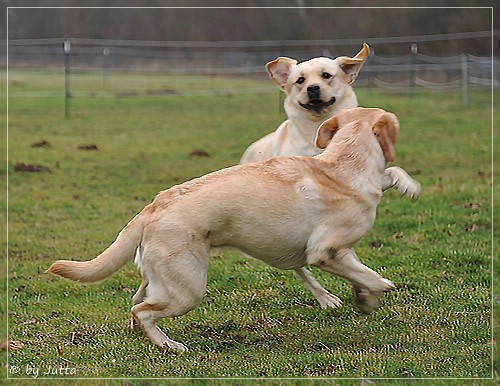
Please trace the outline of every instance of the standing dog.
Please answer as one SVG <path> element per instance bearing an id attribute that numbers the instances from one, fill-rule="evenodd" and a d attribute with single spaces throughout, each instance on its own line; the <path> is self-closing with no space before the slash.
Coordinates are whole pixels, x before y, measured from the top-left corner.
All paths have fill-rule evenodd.
<path id="1" fill-rule="evenodd" d="M 248 147 L 240 160 L 240 164 L 259 162 L 275 156 L 306 156 L 311 157 L 321 153 L 321 149 L 316 146 L 314 140 L 319 125 L 342 109 L 357 107 L 357 98 L 351 86 L 369 55 L 369 45 L 364 43 L 362 49 L 353 57 L 342 56 L 333 60 L 325 57 L 316 58 L 300 63 L 293 59 L 280 57 L 266 64 L 266 69 L 270 77 L 286 95 L 284 106 L 288 119 L 282 123 L 276 131 L 265 136 Z M 420 195 L 420 184 L 414 180 L 402 169 L 398 167 L 391 167 L 386 170 L 386 188 L 395 188 L 404 196 L 416 198 Z"/>
<path id="2" fill-rule="evenodd" d="M 133 298 L 132 316 L 152 342 L 159 347 L 184 351 L 187 347 L 165 335 L 154 322 L 158 319 L 183 315 L 199 305 L 206 289 L 210 247 L 232 246 L 277 268 L 294 270 L 323 306 L 338 307 L 342 302 L 320 286 L 304 267 L 311 265 L 351 281 L 357 292 L 358 307 L 368 313 L 377 306 L 380 295 L 395 288 L 392 283 L 361 263 L 352 249 L 353 245 L 365 235 L 374 223 L 377 208 L 385 183 L 384 170 L 386 162 L 395 160 L 394 144 L 399 125 L 395 116 L 382 110 L 357 108 L 343 111 L 321 124 L 314 143 L 325 152 L 315 157 L 277 157 L 258 163 L 230 167 L 173 187 L 158 194 L 120 233 L 111 246 L 93 260 L 85 262 L 57 261 L 48 270 L 53 273 L 79 282 L 94 282 L 106 278 L 135 257 L 143 278 L 140 288 Z"/>
<path id="3" fill-rule="evenodd" d="M 353 57 L 342 56 L 333 60 L 325 57 L 316 58 L 300 63 L 293 59 L 280 57 L 266 64 L 266 69 L 271 79 L 286 95 L 284 106 L 288 119 L 281 124 L 276 131 L 265 136 L 248 147 L 240 160 L 240 164 L 258 162 L 276 156 L 306 156 L 310 157 L 320 154 L 322 150 L 315 144 L 315 138 L 319 125 L 342 109 L 357 107 L 357 99 L 351 85 L 356 79 L 370 52 L 368 44 L 364 43 L 362 49 Z M 395 166 L 385 169 L 383 190 L 390 188 L 396 189 L 404 196 L 416 199 L 420 193 L 420 184 L 409 176 L 402 168 Z M 298 276 L 305 281 L 306 278 L 313 279 L 310 272 L 303 268 Z M 318 290 L 323 290 L 317 281 L 314 285 Z M 329 304 L 320 302 L 322 307 L 326 308 Z"/>
<path id="4" fill-rule="evenodd" d="M 351 86 L 369 55 L 369 46 L 365 43 L 361 51 L 353 58 L 342 56 L 333 60 L 325 57 L 319 57 L 298 64 L 296 60 L 285 57 L 280 57 L 266 64 L 266 69 L 271 79 L 286 95 L 284 106 L 288 119 L 280 125 L 278 129 L 252 144 L 243 154 L 240 163 L 258 162 L 278 155 L 287 156 L 315 156 L 322 150 L 315 146 L 314 139 L 319 125 L 342 109 L 357 107 L 357 98 Z"/>

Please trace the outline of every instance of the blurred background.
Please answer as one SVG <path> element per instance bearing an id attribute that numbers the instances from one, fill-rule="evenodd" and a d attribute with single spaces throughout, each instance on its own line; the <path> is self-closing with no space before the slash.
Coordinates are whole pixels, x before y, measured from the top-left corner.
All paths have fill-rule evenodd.
<path id="1" fill-rule="evenodd" d="M 12 82 L 10 96 L 49 96 L 54 95 L 103 97 L 110 96 L 200 95 L 272 92 L 276 90 L 265 74 L 264 64 L 278 56 L 288 56 L 301 61 L 318 56 L 336 57 L 341 55 L 354 56 L 365 41 L 371 45 L 372 52 L 356 83 L 357 87 L 378 88 L 410 93 L 420 89 L 463 89 L 465 104 L 467 89 L 498 86 L 498 74 L 493 74 L 493 68 L 498 68 L 498 32 L 492 25 L 494 8 L 480 7 L 488 4 L 483 1 L 467 1 L 468 8 L 446 8 L 459 5 L 456 1 L 442 1 L 439 8 L 353 8 L 360 3 L 356 1 L 343 2 L 343 8 L 323 8 L 339 5 L 337 1 L 275 0 L 272 8 L 257 7 L 268 3 L 261 1 L 240 1 L 237 5 L 249 8 L 125 8 L 129 6 L 138 6 L 137 2 L 112 0 L 106 2 L 106 8 L 69 8 L 83 6 L 82 1 L 67 1 L 58 3 L 66 8 L 40 8 L 59 4 L 41 0 L 25 2 L 18 8 L 19 3 L 9 0 L 7 6 L 8 35 L 8 41 L 2 45 L 2 68 L 8 66 Z M 176 1 L 141 1 L 142 7 L 187 6 L 200 3 Z M 213 1 L 211 6 L 232 6 L 230 1 Z M 101 7 L 103 2 L 87 1 L 85 7 Z M 411 2 L 401 1 L 399 6 L 409 6 Z M 238 82 L 242 79 L 256 82 Z"/>

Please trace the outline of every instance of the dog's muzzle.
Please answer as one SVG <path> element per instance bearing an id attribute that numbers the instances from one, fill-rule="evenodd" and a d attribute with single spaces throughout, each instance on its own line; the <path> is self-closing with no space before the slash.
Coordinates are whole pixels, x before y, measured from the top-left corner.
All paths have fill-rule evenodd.
<path id="1" fill-rule="evenodd" d="M 299 102 L 300 106 L 308 110 L 311 110 L 317 113 L 320 113 L 323 109 L 332 105 L 335 103 L 336 99 L 337 98 L 333 97 L 328 101 L 324 102 L 323 100 L 319 99 L 313 99 L 311 100 L 307 103 L 306 104 Z"/>

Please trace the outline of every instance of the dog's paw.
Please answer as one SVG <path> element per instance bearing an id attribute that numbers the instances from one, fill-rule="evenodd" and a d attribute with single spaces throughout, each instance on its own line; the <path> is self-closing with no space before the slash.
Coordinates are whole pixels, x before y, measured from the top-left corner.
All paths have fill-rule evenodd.
<path id="1" fill-rule="evenodd" d="M 365 288 L 360 287 L 356 285 L 353 285 L 353 288 L 357 306 L 360 311 L 367 314 L 371 313 L 374 310 L 379 307 L 379 300 L 381 293 L 385 292 L 389 292 L 395 290 L 396 286 L 389 280 L 384 278 L 380 278 L 379 288 L 375 293 Z"/>
<path id="2" fill-rule="evenodd" d="M 182 343 L 171 340 L 164 342 L 162 346 L 159 346 L 159 348 L 163 350 L 168 351 L 172 350 L 182 352 L 187 352 L 188 350 L 188 348 L 183 344 Z"/>
<path id="3" fill-rule="evenodd" d="M 421 186 L 419 182 L 410 177 L 406 171 L 399 167 L 393 166 L 395 167 L 390 167 L 385 170 L 384 181 L 384 190 L 391 187 L 395 189 L 400 193 L 402 197 L 406 197 L 415 200 L 420 196 Z"/>
<path id="4" fill-rule="evenodd" d="M 353 286 L 356 302 L 358 309 L 362 312 L 366 314 L 370 313 L 379 306 L 379 295 L 372 293 L 366 289 L 357 286 Z"/>
<path id="5" fill-rule="evenodd" d="M 341 306 L 343 304 L 342 303 L 341 299 L 325 290 L 325 292 L 321 292 L 317 297 L 318 302 L 319 302 L 322 309 L 326 309 L 329 307 L 334 309 Z"/>
<path id="6" fill-rule="evenodd" d="M 390 280 L 383 278 L 381 278 L 382 286 L 382 292 L 390 292 L 396 289 L 396 287 Z"/>
<path id="7" fill-rule="evenodd" d="M 404 197 L 409 198 L 413 200 L 417 200 L 419 198 L 421 190 L 421 184 L 417 181 L 412 179 L 411 181 L 405 181 L 405 183 L 401 183 L 397 188 L 403 198 Z"/>

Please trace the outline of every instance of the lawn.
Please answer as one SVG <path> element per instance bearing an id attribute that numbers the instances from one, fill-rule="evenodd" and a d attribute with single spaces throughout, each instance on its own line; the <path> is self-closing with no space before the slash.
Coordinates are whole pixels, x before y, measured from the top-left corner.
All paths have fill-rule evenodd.
<path id="1" fill-rule="evenodd" d="M 167 334 L 191 348 L 188 353 L 160 353 L 141 332 L 129 331 L 130 301 L 141 280 L 133 263 L 99 284 L 80 285 L 43 273 L 55 259 L 91 259 L 107 247 L 124 225 L 162 189 L 236 163 L 247 145 L 278 126 L 284 118 L 277 91 L 256 94 L 197 96 L 187 92 L 178 77 L 145 80 L 153 89 L 174 91 L 152 97 L 139 93 L 134 98 L 116 94 L 106 98 L 76 96 L 71 103 L 71 117 L 64 119 L 64 99 L 59 96 L 36 97 L 29 92 L 56 93 L 47 80 L 30 90 L 27 73 L 9 83 L 8 162 L 0 166 L 0 173 L 8 178 L 8 286 L 8 301 L 2 301 L 2 312 L 7 313 L 9 338 L 25 345 L 1 358 L 3 375 L 12 378 L 49 378 L 63 378 L 67 384 L 89 384 L 69 378 L 130 378 L 130 384 L 142 384 L 140 378 L 308 378 L 299 384 L 311 384 L 313 378 L 424 378 L 423 385 L 433 378 L 449 379 L 489 378 L 500 369 L 492 369 L 492 348 L 498 357 L 498 330 L 492 340 L 492 231 L 491 92 L 470 91 L 468 107 L 462 107 L 460 93 L 421 92 L 413 96 L 357 89 L 359 105 L 383 108 L 396 114 L 401 122 L 395 161 L 423 184 L 421 198 L 415 202 L 399 198 L 397 192 L 387 191 L 379 206 L 375 226 L 355 248 L 363 262 L 397 284 L 397 291 L 384 295 L 380 308 L 367 317 L 356 310 L 349 285 L 342 280 L 313 269 L 320 283 L 345 301 L 341 309 L 323 311 L 291 272 L 276 270 L 256 260 L 243 258 L 235 251 L 217 251 L 211 260 L 207 292 L 201 305 L 186 316 L 158 323 Z M 233 89 L 244 81 L 219 77 L 214 81 Z M 22 162 L 25 169 L 42 168 L 41 172 L 18 171 Z M 121 379 L 107 384 L 124 384 Z M 5 208 L 6 195 L 0 194 Z"/>

